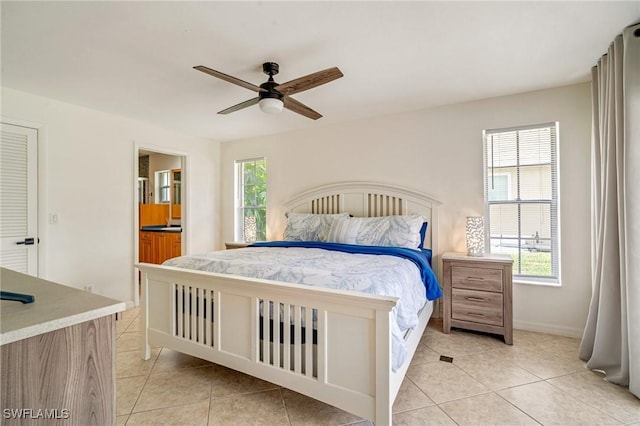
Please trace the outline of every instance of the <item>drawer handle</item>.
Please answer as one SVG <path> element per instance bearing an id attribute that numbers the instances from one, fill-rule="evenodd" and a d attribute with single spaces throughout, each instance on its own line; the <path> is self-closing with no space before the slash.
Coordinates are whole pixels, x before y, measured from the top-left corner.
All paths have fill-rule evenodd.
<path id="1" fill-rule="evenodd" d="M 478 277 L 467 277 L 467 281 L 484 281 L 484 278 Z"/>
<path id="2" fill-rule="evenodd" d="M 472 301 L 483 302 L 486 300 L 483 298 L 478 297 L 474 297 L 468 296 L 470 297 L 466 297 L 466 300 Z"/>
<path id="3" fill-rule="evenodd" d="M 466 314 L 470 316 L 485 317 L 485 315 L 480 313 L 470 312 L 469 312 Z"/>

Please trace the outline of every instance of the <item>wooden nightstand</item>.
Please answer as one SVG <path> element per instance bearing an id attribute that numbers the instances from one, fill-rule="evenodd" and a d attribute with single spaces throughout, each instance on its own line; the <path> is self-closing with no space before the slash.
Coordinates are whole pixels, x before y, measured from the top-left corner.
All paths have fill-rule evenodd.
<path id="1" fill-rule="evenodd" d="M 225 242 L 225 248 L 228 249 L 235 249 L 247 247 L 250 243 L 244 242 Z"/>
<path id="2" fill-rule="evenodd" d="M 462 253 L 446 253 L 442 256 L 443 266 L 444 307 L 443 329 L 444 333 L 450 333 L 451 327 L 455 327 L 503 335 L 506 344 L 513 344 L 512 282 L 512 259 L 509 255 L 497 254 L 488 254 L 482 257 L 472 257 Z"/>

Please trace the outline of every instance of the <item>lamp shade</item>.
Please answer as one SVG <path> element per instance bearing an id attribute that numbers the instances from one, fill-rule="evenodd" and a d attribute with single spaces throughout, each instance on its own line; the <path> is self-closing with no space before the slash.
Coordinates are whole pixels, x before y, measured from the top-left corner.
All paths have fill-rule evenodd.
<path id="1" fill-rule="evenodd" d="M 280 113 L 283 109 L 284 104 L 282 100 L 275 98 L 264 98 L 259 101 L 259 106 L 262 111 L 269 114 L 275 114 Z"/>
<path id="2" fill-rule="evenodd" d="M 256 241 L 257 237 L 257 225 L 255 216 L 245 216 L 244 219 L 244 241 L 251 243 Z"/>
<path id="3" fill-rule="evenodd" d="M 484 221 L 482 216 L 469 216 L 466 220 L 466 232 L 467 252 L 468 256 L 483 256 L 484 254 L 485 243 L 484 228 Z"/>

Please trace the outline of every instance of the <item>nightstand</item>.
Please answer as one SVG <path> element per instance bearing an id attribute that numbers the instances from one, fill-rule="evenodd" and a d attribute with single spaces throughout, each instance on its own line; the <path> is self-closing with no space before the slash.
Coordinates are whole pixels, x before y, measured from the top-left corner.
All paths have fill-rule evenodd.
<path id="1" fill-rule="evenodd" d="M 244 242 L 225 242 L 225 248 L 228 249 L 235 249 L 247 247 L 250 243 Z"/>
<path id="2" fill-rule="evenodd" d="M 446 253 L 442 256 L 443 266 L 444 307 L 443 329 L 444 333 L 450 333 L 451 327 L 455 327 L 472 330 L 503 335 L 506 344 L 513 344 L 512 282 L 512 257 L 504 254 L 490 254 L 480 257 L 474 257 L 461 253 Z"/>

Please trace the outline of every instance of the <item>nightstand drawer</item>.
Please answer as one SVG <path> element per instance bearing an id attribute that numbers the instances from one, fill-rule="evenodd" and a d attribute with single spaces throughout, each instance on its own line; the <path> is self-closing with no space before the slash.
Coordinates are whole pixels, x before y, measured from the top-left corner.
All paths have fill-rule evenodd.
<path id="1" fill-rule="evenodd" d="M 503 284 L 502 269 L 497 269 L 477 268 L 471 267 L 453 266 L 451 272 L 452 288 L 463 288 L 477 290 L 499 292 L 503 292 Z"/>
<path id="2" fill-rule="evenodd" d="M 458 289 L 454 288 L 452 291 L 452 319 L 502 326 L 503 324 L 503 297 L 502 293 L 488 292 Z"/>

